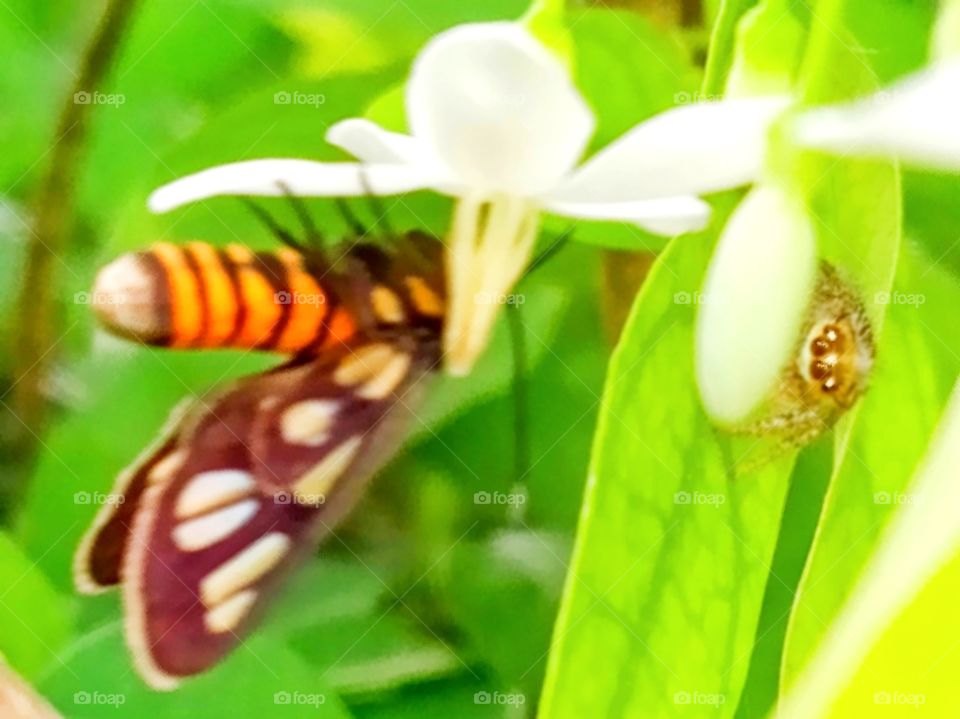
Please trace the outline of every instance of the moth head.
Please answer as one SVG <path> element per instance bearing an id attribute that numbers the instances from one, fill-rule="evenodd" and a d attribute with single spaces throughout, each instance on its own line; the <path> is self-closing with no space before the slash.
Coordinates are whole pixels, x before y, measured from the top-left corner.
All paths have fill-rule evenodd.
<path id="1" fill-rule="evenodd" d="M 170 335 L 169 311 L 166 286 L 161 272 L 151 264 L 151 258 L 145 253 L 129 253 L 121 256 L 101 269 L 96 278 L 92 295 L 93 308 L 99 320 L 108 331 L 123 337 L 149 343 L 161 342 Z"/>

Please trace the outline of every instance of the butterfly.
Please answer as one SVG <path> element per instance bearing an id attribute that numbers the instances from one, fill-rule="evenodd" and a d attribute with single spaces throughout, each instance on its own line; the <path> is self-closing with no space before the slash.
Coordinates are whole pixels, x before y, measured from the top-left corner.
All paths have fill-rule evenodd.
<path id="1" fill-rule="evenodd" d="M 235 348 L 278 352 L 291 357 L 286 363 L 175 410 L 157 442 L 118 478 L 113 494 L 124 499 L 104 505 L 79 547 L 74 564 L 75 584 L 86 594 L 119 587 L 123 595 L 127 641 L 137 669 L 151 687 L 170 691 L 184 679 L 212 668 L 240 644 L 257 622 L 286 575 L 329 533 L 357 500 L 366 482 L 399 449 L 419 401 L 441 361 L 441 337 L 445 308 L 445 280 L 439 240 L 422 232 L 408 232 L 384 249 L 363 241 L 354 242 L 331 263 L 302 207 L 296 205 L 311 242 L 301 243 L 263 212 L 254 208 L 286 245 L 274 252 L 256 252 L 235 244 L 222 249 L 199 241 L 182 246 L 166 243 L 119 257 L 100 271 L 92 296 L 101 323 L 114 334 L 153 346 L 175 348 Z"/>

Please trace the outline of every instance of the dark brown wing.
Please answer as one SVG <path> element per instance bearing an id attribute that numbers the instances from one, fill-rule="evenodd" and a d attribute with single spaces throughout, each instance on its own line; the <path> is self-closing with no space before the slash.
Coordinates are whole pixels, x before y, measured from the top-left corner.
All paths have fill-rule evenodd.
<path id="1" fill-rule="evenodd" d="M 122 583 L 127 621 L 127 636 L 138 667 L 151 686 L 170 690 L 182 679 L 210 668 L 243 641 L 284 576 L 355 502 L 367 478 L 393 454 L 400 436 L 401 415 L 409 413 L 410 391 L 437 362 L 437 340 L 408 331 L 381 340 L 361 339 L 310 362 L 295 362 L 270 373 L 250 378 L 179 420 L 172 435 L 121 480 L 119 491 L 128 499 L 98 521 L 78 556 L 78 583 L 89 592 Z M 335 409 L 318 435 L 321 417 L 312 402 L 334 403 Z"/>
<path id="2" fill-rule="evenodd" d="M 409 426 L 417 421 L 414 412 L 425 389 L 426 379 L 439 361 L 435 340 L 424 340 L 424 332 L 408 330 L 387 335 L 379 339 L 361 339 L 298 368 L 288 370 L 274 384 L 274 392 L 263 401 L 254 424 L 251 451 L 256 478 L 266 493 L 285 493 L 301 504 L 317 506 L 325 504 L 332 495 L 343 496 L 342 477 L 349 476 L 351 483 L 358 483 L 378 470 L 391 457 Z"/>

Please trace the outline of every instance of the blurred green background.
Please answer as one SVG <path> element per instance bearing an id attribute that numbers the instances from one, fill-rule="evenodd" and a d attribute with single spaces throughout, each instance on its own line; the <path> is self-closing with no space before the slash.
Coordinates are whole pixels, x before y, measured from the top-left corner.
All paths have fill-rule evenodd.
<path id="1" fill-rule="evenodd" d="M 179 398 L 277 361 L 239 353 L 172 353 L 127 346 L 95 333 L 91 311 L 74 296 L 89 289 L 97 267 L 114 255 L 161 239 L 236 242 L 267 249 L 275 243 L 235 200 L 215 200 L 160 218 L 144 210 L 147 192 L 165 181 L 218 162 L 268 156 L 343 157 L 322 142 L 329 124 L 364 113 L 381 94 L 402 83 L 411 57 L 428 37 L 458 22 L 519 17 L 527 8 L 522 0 L 458 3 L 436 0 L 227 1 L 140 2 L 101 90 L 114 99 L 92 109 L 88 142 L 79 159 L 75 222 L 54 265 L 57 334 L 43 391 L 52 408 L 42 427 L 23 428 L 13 409 L 15 373 L 10 345 L 0 351 L 2 473 L 22 496 L 8 514 L 0 558 L 1 654 L 68 716 L 98 716 L 103 707 L 83 705 L 83 693 L 123 694 L 121 711 L 152 716 L 273 716 L 275 692 L 299 692 L 307 698 L 282 716 L 317 716 L 316 695 L 325 696 L 320 715 L 357 717 L 525 715 L 533 711 L 545 669 L 549 638 L 569 557 L 610 345 L 602 333 L 600 255 L 594 248 L 574 243 L 522 288 L 530 370 L 530 472 L 516 477 L 511 347 L 503 327 L 476 375 L 439 392 L 449 399 L 431 412 L 436 419 L 380 477 L 348 522 L 294 581 L 254 640 L 222 667 L 172 696 L 152 694 L 134 676 L 123 642 L 117 596 L 79 600 L 71 587 L 70 562 L 78 539 L 96 510 L 96 492 L 108 492 L 117 473 L 147 445 Z M 0 179 L 0 342 L 12 342 L 35 195 L 47 169 L 56 122 L 104 5 L 10 0 L 0 7 L 0 40 L 7 66 L 1 80 Z M 580 59 L 581 88 L 602 114 L 594 146 L 602 145 L 645 116 L 672 105 L 676 91 L 693 89 L 706 31 L 670 29 L 661 15 L 655 25 L 634 8 L 577 8 L 573 31 Z M 391 225 L 444 231 L 449 204 L 434 196 L 386 200 Z M 582 236 L 611 232 L 610 244 L 660 245 L 629 228 L 582 227 Z M 309 207 L 333 238 L 347 231 L 331 204 L 312 200 Z M 521 482 L 527 489 L 521 512 L 474 496 L 510 493 Z M 277 92 L 315 95 L 311 105 L 278 105 Z M 511 694 L 511 705 L 486 703 L 478 692 Z M 370 219 L 370 207 L 359 201 L 356 213 Z"/>
<path id="2" fill-rule="evenodd" d="M 171 695 L 153 694 L 135 676 L 123 643 L 120 604 L 115 595 L 79 600 L 71 587 L 70 566 L 75 546 L 117 473 L 147 445 L 179 398 L 274 363 L 277 359 L 238 353 L 163 352 L 129 346 L 96 333 L 89 308 L 75 298 L 89 289 L 97 267 L 115 255 L 161 239 L 240 243 L 265 250 L 275 243 L 235 200 L 216 199 L 158 218 L 144 209 L 149 190 L 175 177 L 221 162 L 272 156 L 343 158 L 322 140 L 327 127 L 343 118 L 385 111 L 376 101 L 402 83 L 411 58 L 428 37 L 459 22 L 520 17 L 528 5 L 521 0 L 464 3 L 445 0 L 173 0 L 139 3 L 100 91 L 114 99 L 92 108 L 88 136 L 79 156 L 71 223 L 45 294 L 52 297 L 56 331 L 41 389 L 50 409 L 41 426 L 24 427 L 13 405 L 18 383 L 15 342 L 21 320 L 25 255 L 36 221 L 36 196 L 49 165 L 58 119 L 104 5 L 61 1 L 5 0 L 0 4 L 0 43 L 5 61 L 0 92 L 0 466 L 8 498 L 0 544 L 0 654 L 66 716 L 235 717 L 532 717 L 541 691 L 555 618 L 573 543 L 612 342 L 605 329 L 634 299 L 615 272 L 629 257 L 609 254 L 614 247 L 642 254 L 661 250 L 664 242 L 629 227 L 581 223 L 572 244 L 521 287 L 528 365 L 531 467 L 525 476 L 516 476 L 512 348 L 504 325 L 474 376 L 446 383 L 426 411 L 431 431 L 419 431 L 346 522 L 278 599 L 265 625 L 221 667 Z M 568 26 L 575 46 L 577 83 L 599 117 L 592 150 L 697 89 L 716 3 L 638 1 L 570 3 Z M 908 172 L 904 179 L 907 257 L 900 271 L 908 290 L 926 281 L 929 295 L 955 299 L 954 273 L 960 266 L 960 181 L 953 177 Z M 792 488 L 773 564 L 786 589 L 796 587 L 825 488 L 830 453 L 821 444 L 803 455 L 794 475 L 816 479 Z M 751 665 L 747 696 L 760 708 L 737 716 L 760 716 L 772 700 L 768 667 L 777 663 L 790 598 L 773 586 L 763 606 L 760 642 Z M 385 201 L 391 226 L 445 232 L 449 203 L 426 193 Z M 905 42 L 880 71 L 884 82 L 923 63 L 931 9 L 903 14 Z M 311 211 L 332 238 L 348 231 L 330 202 L 309 201 Z M 937 409 L 956 373 L 953 364 L 929 382 Z M 283 93 L 302 93 L 316 99 L 306 106 L 277 102 Z M 519 508 L 486 500 L 512 493 L 526 498 Z M 544 241 L 567 227 L 549 220 Z M 354 211 L 370 219 L 370 206 L 356 201 Z"/>

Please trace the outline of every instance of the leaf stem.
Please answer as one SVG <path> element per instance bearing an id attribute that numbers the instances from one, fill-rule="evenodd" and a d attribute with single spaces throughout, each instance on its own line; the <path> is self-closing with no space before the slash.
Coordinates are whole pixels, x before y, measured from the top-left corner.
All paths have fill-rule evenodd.
<path id="1" fill-rule="evenodd" d="M 702 94 L 707 97 L 718 96 L 722 94 L 732 64 L 738 23 L 742 16 L 755 4 L 757 0 L 722 0 L 711 36 L 704 77 L 701 88 Z"/>
<path id="2" fill-rule="evenodd" d="M 66 248 L 73 224 L 73 210 L 81 158 L 88 134 L 89 121 L 95 102 L 79 100 L 85 92 L 88 99 L 103 82 L 136 6 L 139 0 L 108 0 L 104 13 L 83 55 L 80 70 L 67 97 L 63 99 L 47 172 L 41 182 L 35 203 L 18 305 L 18 324 L 13 344 L 15 349 L 13 411 L 24 429 L 16 444 L 19 453 L 27 463 L 34 458 L 48 410 L 43 394 L 44 377 L 60 338 L 55 310 L 57 285 L 54 261 Z M 5 482 L 0 487 L 0 512 L 8 512 L 19 493 L 18 483 Z"/>

